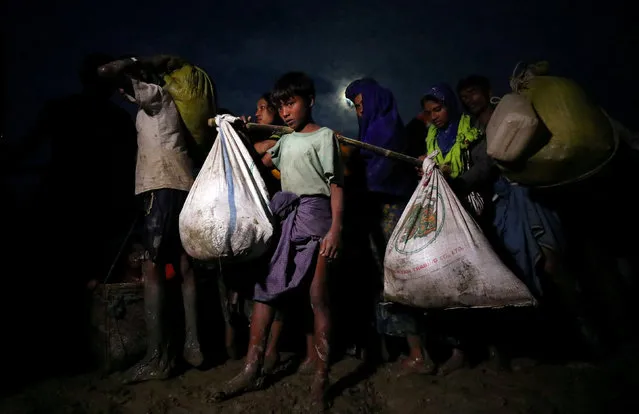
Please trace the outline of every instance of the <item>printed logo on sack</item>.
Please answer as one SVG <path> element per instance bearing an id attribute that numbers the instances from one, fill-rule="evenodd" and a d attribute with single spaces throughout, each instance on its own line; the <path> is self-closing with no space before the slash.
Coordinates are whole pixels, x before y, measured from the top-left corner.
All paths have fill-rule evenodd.
<path id="1" fill-rule="evenodd" d="M 416 203 L 410 208 L 394 243 L 394 249 L 398 252 L 406 255 L 415 253 L 424 249 L 434 242 L 439 234 L 443 225 L 445 217 L 445 210 L 441 194 L 439 194 L 435 186 L 432 191 L 438 194 L 435 200 L 426 195 L 422 198 L 421 202 Z M 438 203 L 442 211 L 438 211 Z"/>

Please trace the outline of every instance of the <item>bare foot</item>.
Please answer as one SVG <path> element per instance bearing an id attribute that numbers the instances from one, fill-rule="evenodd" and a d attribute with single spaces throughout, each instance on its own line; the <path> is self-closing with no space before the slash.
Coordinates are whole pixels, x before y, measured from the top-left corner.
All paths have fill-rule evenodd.
<path id="1" fill-rule="evenodd" d="M 401 361 L 402 375 L 411 374 L 418 374 L 433 375 L 436 370 L 435 364 L 428 357 L 424 358 L 425 357 L 410 358 L 410 357 Z"/>
<path id="2" fill-rule="evenodd" d="M 492 345 L 489 349 L 489 358 L 488 365 L 491 370 L 498 372 L 512 372 L 510 361 L 503 352 L 500 352 L 498 348 Z"/>
<path id="3" fill-rule="evenodd" d="M 269 354 L 267 353 L 264 358 L 264 362 L 262 370 L 263 374 L 272 374 L 275 370 L 275 369 L 279 364 L 280 360 L 280 356 L 278 352 L 276 352 Z"/>
<path id="4" fill-rule="evenodd" d="M 203 356 L 201 351 L 199 342 L 195 341 L 190 341 L 184 344 L 183 357 L 185 361 L 189 364 L 194 367 L 198 367 L 202 365 L 203 361 Z"/>
<path id="5" fill-rule="evenodd" d="M 307 357 L 300 365 L 298 369 L 298 373 L 305 375 L 309 375 L 314 373 L 315 372 L 316 362 L 315 358 L 311 357 Z"/>
<path id="6" fill-rule="evenodd" d="M 128 370 L 124 375 L 123 384 L 131 384 L 151 380 L 162 380 L 166 379 L 170 376 L 171 366 L 167 358 L 163 357 L 158 353 L 141 361 Z"/>
<path id="7" fill-rule="evenodd" d="M 260 376 L 260 370 L 258 364 L 254 364 L 245 367 L 241 373 L 226 383 L 222 390 L 213 395 L 213 400 L 217 402 L 226 400 L 250 391 L 259 390 L 262 386 L 264 381 L 264 377 Z"/>
<path id="8" fill-rule="evenodd" d="M 454 349 L 452 355 L 447 362 L 443 364 L 440 368 L 439 373 L 440 376 L 444 376 L 449 374 L 464 367 L 466 363 L 466 359 L 463 351 L 458 349 Z"/>

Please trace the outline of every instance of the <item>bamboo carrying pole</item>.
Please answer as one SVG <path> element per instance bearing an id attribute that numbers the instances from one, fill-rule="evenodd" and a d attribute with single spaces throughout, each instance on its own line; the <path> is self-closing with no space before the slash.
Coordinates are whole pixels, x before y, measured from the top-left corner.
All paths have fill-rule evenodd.
<path id="1" fill-rule="evenodd" d="M 389 150 L 340 135 L 341 134 L 336 134 L 337 139 L 342 143 L 370 151 L 389 158 L 409 163 L 416 166 L 421 166 L 423 163 L 416 158 L 400 153 Z M 246 127 L 249 132 L 251 131 L 274 134 L 288 134 L 294 132 L 292 128 L 285 126 L 277 126 L 252 123 L 245 123 Z M 211 128 L 216 126 L 214 117 L 208 120 L 208 124 Z"/>

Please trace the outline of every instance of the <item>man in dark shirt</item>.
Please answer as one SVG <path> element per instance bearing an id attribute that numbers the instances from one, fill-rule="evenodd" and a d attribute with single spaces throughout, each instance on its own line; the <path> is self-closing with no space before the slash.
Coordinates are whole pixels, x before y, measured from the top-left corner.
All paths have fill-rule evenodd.
<path id="1" fill-rule="evenodd" d="M 500 174 L 494 162 L 487 154 L 487 146 L 485 134 L 486 127 L 494 110 L 494 106 L 490 102 L 490 85 L 488 79 L 482 76 L 473 75 L 459 81 L 457 91 L 464 110 L 472 116 L 473 126 L 481 131 L 483 136 L 476 140 L 470 147 L 470 168 L 463 174 L 451 183 L 453 188 L 458 196 L 463 196 L 473 192 L 480 194 L 485 204 L 479 221 L 485 232 L 486 226 L 491 220 L 490 204 L 493 194 L 493 184 Z"/>
<path id="2" fill-rule="evenodd" d="M 473 115 L 474 127 L 480 129 L 485 134 L 486 128 L 495 108 L 490 101 L 491 92 L 490 81 L 485 77 L 476 75 L 472 75 L 461 80 L 458 84 L 457 91 L 465 111 Z"/>

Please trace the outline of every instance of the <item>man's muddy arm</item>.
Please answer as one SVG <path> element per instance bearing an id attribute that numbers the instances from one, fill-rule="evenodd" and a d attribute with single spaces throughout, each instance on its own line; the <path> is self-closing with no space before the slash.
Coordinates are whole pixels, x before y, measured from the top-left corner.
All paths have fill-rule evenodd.
<path id="1" fill-rule="evenodd" d="M 170 71 L 171 67 L 178 65 L 181 60 L 177 57 L 166 55 L 157 55 L 152 57 L 130 58 L 113 61 L 98 68 L 98 75 L 107 78 L 119 78 L 120 85 L 128 95 L 133 96 L 133 88 L 129 78 L 139 79 L 140 69 L 145 69 L 152 72 L 159 73 Z"/>
<path id="2" fill-rule="evenodd" d="M 134 91 L 130 76 L 131 76 L 134 68 L 138 67 L 138 60 L 133 58 L 128 58 L 114 61 L 99 67 L 97 71 L 100 77 L 109 78 L 118 78 L 118 86 L 122 88 L 127 95 L 134 96 Z"/>
<path id="3" fill-rule="evenodd" d="M 114 78 L 120 76 L 124 74 L 131 74 L 132 69 L 136 67 L 139 63 L 138 59 L 132 58 L 123 59 L 114 61 L 106 64 L 98 68 L 98 75 L 102 77 L 109 78 Z"/>
<path id="4" fill-rule="evenodd" d="M 178 65 L 181 60 L 176 57 L 168 55 L 157 55 L 149 57 L 130 58 L 113 61 L 98 68 L 98 75 L 105 77 L 116 77 L 125 74 L 135 77 L 136 74 L 140 68 L 147 69 L 159 73 L 165 72 L 169 70 L 174 66 Z"/>

